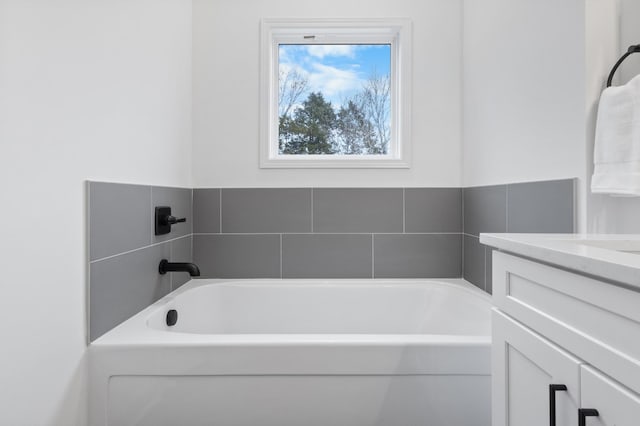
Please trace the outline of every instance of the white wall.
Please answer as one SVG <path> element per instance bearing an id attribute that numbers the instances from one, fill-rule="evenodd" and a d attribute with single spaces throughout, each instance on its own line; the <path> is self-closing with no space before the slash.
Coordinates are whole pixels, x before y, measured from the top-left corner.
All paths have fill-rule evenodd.
<path id="1" fill-rule="evenodd" d="M 355 0 L 327 0 L 314 2 L 294 0 L 194 0 L 194 183 L 196 187 L 339 186 L 460 186 L 461 176 L 461 0 L 373 0 L 366 2 Z M 259 24 L 262 17 L 410 17 L 413 21 L 414 68 L 413 73 L 413 167 L 408 170 L 260 170 L 259 165 Z"/>
<path id="2" fill-rule="evenodd" d="M 590 195 L 589 200 L 589 231 L 603 233 L 640 233 L 640 197 L 631 198 L 613 197 L 606 195 Z M 619 0 L 619 7 L 618 14 L 614 18 L 617 29 L 614 33 L 614 40 L 609 43 L 606 56 L 609 61 L 608 68 L 605 72 L 607 74 L 613 64 L 627 49 L 631 45 L 640 44 L 640 2 L 636 0 Z M 636 53 L 627 58 L 617 72 L 614 84 L 622 84 L 627 82 L 633 77 L 640 74 L 640 54 Z M 591 125 L 595 128 L 595 106 L 590 118 Z M 593 104 L 596 105 L 599 93 L 593 96 Z M 589 162 L 589 173 L 592 173 L 592 166 Z M 592 155 L 590 150 L 590 158 L 592 161 Z"/>
<path id="3" fill-rule="evenodd" d="M 473 186 L 585 176 L 582 144 L 584 137 L 584 63 L 583 38 L 584 0 L 537 0 L 484 0 L 464 2 L 463 83 L 464 96 L 463 181 L 465 186 Z"/>
<path id="4" fill-rule="evenodd" d="M 2 267 L 2 320 L 0 324 L 0 425 L 81 425 L 86 423 L 85 230 L 85 179 L 190 186 L 191 94 L 191 2 L 187 0 L 122 0 L 100 1 L 72 0 L 2 0 L 0 6 L 0 196 L 3 220 L 0 241 L 0 263 Z"/>
<path id="5" fill-rule="evenodd" d="M 620 54 L 624 53 L 630 45 L 635 45 L 640 44 L 640 2 L 637 0 L 620 0 L 620 12 L 619 16 L 620 24 Z M 626 82 L 634 76 L 640 74 L 640 55 L 636 53 L 628 58 L 619 70 L 621 78 L 619 82 Z"/>
<path id="6" fill-rule="evenodd" d="M 636 202 L 592 196 L 589 191 L 597 103 L 609 70 L 617 58 L 620 29 L 624 33 L 637 32 L 638 8 L 636 0 L 624 0 L 622 22 L 618 22 L 618 0 L 574 0 L 559 2 L 552 0 L 485 0 L 464 2 L 463 81 L 464 104 L 463 159 L 463 183 L 468 186 L 577 177 L 577 221 L 579 231 L 602 232 L 623 231 L 616 216 L 625 216 L 629 210 L 620 203 L 629 205 Z"/>

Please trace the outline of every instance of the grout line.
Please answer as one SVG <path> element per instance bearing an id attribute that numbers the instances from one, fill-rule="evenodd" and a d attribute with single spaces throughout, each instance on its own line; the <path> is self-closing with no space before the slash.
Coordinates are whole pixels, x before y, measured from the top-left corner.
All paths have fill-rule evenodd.
<path id="1" fill-rule="evenodd" d="M 219 232 L 222 233 L 222 193 L 223 189 L 221 187 L 219 190 Z"/>
<path id="2" fill-rule="evenodd" d="M 172 239 L 155 243 L 145 246 L 130 250 L 112 255 L 97 259 L 93 260 L 89 262 L 91 264 L 107 260 L 121 256 L 157 246 L 164 244 L 173 242 L 181 239 L 186 238 L 194 234 L 189 234 Z"/>
<path id="3" fill-rule="evenodd" d="M 153 241 L 155 232 L 155 210 L 153 204 L 153 186 L 149 186 L 150 190 L 150 211 L 152 215 L 151 225 L 150 234 L 150 238 L 149 243 L 153 245 Z"/>
<path id="4" fill-rule="evenodd" d="M 403 233 L 406 233 L 406 188 L 403 187 L 402 190 L 403 202 L 402 200 L 403 216 Z"/>
<path id="5" fill-rule="evenodd" d="M 374 245 L 375 247 L 375 241 L 374 234 L 371 234 L 371 240 L 372 244 L 371 255 L 372 262 L 371 271 L 371 276 L 373 280 L 375 277 L 375 250 Z"/>
<path id="6" fill-rule="evenodd" d="M 462 263 L 461 272 L 462 277 L 464 280 L 465 264 L 465 249 L 464 251 L 465 245 L 465 241 L 464 234 L 461 235 L 462 240 L 461 249 L 462 247 L 461 259 Z"/>
<path id="7" fill-rule="evenodd" d="M 462 221 L 461 225 L 461 229 L 463 234 L 465 233 L 465 213 L 464 192 L 464 188 L 461 188 L 461 221 Z"/>
<path id="8" fill-rule="evenodd" d="M 578 188 L 577 185 L 578 183 L 575 177 L 572 181 L 572 216 L 573 226 L 572 233 L 578 233 L 579 228 L 578 223 L 580 216 L 578 212 L 577 204 L 579 200 L 578 201 L 578 196 L 577 192 Z M 588 223 L 584 223 L 585 230 L 588 226 Z"/>
<path id="9" fill-rule="evenodd" d="M 508 228 L 509 230 L 508 221 L 508 208 L 509 188 L 509 184 L 506 184 L 505 187 L 505 232 L 509 233 Z"/>
<path id="10" fill-rule="evenodd" d="M 462 277 L 464 280 L 465 264 L 465 254 L 464 256 L 465 238 L 465 205 L 464 188 L 461 188 L 460 192 L 461 200 L 461 234 L 462 242 L 461 249 L 462 247 L 461 259 L 462 263 L 461 268 Z"/>
<path id="11" fill-rule="evenodd" d="M 314 189 L 312 186 L 311 191 L 311 233 L 314 233 Z"/>
<path id="12" fill-rule="evenodd" d="M 173 245 L 171 242 L 169 245 L 169 261 L 171 262 L 175 261 L 173 257 Z M 170 292 L 172 292 L 174 290 L 173 285 L 173 279 L 175 274 L 166 274 L 169 275 L 170 283 L 169 281 L 170 287 Z"/>
<path id="13" fill-rule="evenodd" d="M 284 278 L 283 277 L 283 234 L 280 234 L 280 240 L 279 238 L 280 244 L 280 279 Z"/>
<path id="14" fill-rule="evenodd" d="M 479 235 L 470 234 L 466 233 L 463 232 L 462 235 L 465 236 L 473 237 L 477 239 L 479 239 Z"/>

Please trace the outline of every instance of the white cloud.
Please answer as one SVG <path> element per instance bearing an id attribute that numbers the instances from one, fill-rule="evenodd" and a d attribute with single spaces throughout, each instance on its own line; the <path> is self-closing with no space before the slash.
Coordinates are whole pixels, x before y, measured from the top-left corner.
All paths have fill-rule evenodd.
<path id="1" fill-rule="evenodd" d="M 307 45 L 306 48 L 309 55 L 318 58 L 322 59 L 326 56 L 342 56 L 352 58 L 355 56 L 355 45 Z"/>
<path id="2" fill-rule="evenodd" d="M 278 50 L 278 59 L 280 63 L 284 63 L 292 61 L 291 60 L 289 54 L 289 49 L 280 46 Z"/>
<path id="3" fill-rule="evenodd" d="M 292 71 L 304 72 L 305 75 L 307 73 L 306 72 L 303 68 L 296 64 L 292 63 L 286 63 L 280 62 L 279 65 L 279 72 L 282 73 L 286 74 Z"/>
<path id="4" fill-rule="evenodd" d="M 280 48 L 279 69 L 282 74 L 291 71 L 295 71 L 307 78 L 309 83 L 308 92 L 321 92 L 327 101 L 331 101 L 334 107 L 339 107 L 347 97 L 360 90 L 365 82 L 361 67 L 357 62 L 345 61 L 340 65 L 328 65 L 322 62 L 323 57 L 328 56 L 350 58 L 355 57 L 357 46 L 349 45 L 301 45 L 297 46 L 289 46 L 285 49 Z M 297 48 L 302 56 L 295 55 Z"/>
<path id="5" fill-rule="evenodd" d="M 355 70 L 343 69 L 325 65 L 320 63 L 313 63 L 309 72 L 308 76 L 312 92 L 322 92 L 324 96 L 335 104 L 339 104 L 342 97 L 346 94 L 362 87 L 363 81 Z"/>

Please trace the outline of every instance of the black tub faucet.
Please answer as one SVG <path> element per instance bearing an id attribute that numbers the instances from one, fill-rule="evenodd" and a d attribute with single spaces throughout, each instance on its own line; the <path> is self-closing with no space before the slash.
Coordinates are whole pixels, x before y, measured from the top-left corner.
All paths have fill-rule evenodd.
<path id="1" fill-rule="evenodd" d="M 162 259 L 159 265 L 158 269 L 160 274 L 164 275 L 168 272 L 188 272 L 190 276 L 195 277 L 200 276 L 200 271 L 197 265 L 193 263 L 175 262 L 170 262 L 166 259 Z"/>

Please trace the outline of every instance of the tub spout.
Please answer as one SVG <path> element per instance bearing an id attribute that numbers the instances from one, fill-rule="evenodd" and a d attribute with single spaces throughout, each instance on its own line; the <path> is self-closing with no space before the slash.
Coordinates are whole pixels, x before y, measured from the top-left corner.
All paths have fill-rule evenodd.
<path id="1" fill-rule="evenodd" d="M 159 265 L 159 273 L 163 275 L 169 272 L 188 272 L 190 276 L 195 277 L 200 276 L 200 271 L 197 265 L 193 263 L 174 262 L 170 262 L 166 259 L 162 259 Z"/>

